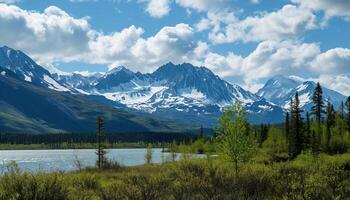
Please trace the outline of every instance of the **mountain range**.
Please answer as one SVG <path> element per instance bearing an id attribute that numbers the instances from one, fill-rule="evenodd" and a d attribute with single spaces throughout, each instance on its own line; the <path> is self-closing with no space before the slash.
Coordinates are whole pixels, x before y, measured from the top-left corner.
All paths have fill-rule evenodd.
<path id="1" fill-rule="evenodd" d="M 309 111 L 312 106 L 312 96 L 314 91 L 316 87 L 316 83 L 312 81 L 302 81 L 278 75 L 274 77 L 267 81 L 267 82 L 256 94 L 277 105 L 285 109 L 288 109 L 290 105 L 290 101 L 297 91 L 299 96 L 300 104 L 304 111 Z M 323 91 L 323 95 L 324 101 L 331 101 L 335 108 L 339 108 L 342 101 L 344 102 L 346 101 L 346 97 L 340 93 L 329 89 L 325 87 L 322 87 Z"/>
<path id="2" fill-rule="evenodd" d="M 196 126 L 203 125 L 209 127 L 213 126 L 226 107 L 237 101 L 242 102 L 252 123 L 278 123 L 282 121 L 284 113 L 287 108 L 291 97 L 298 91 L 304 110 L 310 109 L 311 97 L 316 84 L 310 80 L 305 82 L 282 76 L 272 77 L 257 93 L 252 93 L 235 84 L 230 83 L 224 80 L 205 67 L 197 67 L 187 63 L 176 65 L 170 62 L 160 67 L 152 73 L 133 72 L 123 66 L 115 68 L 103 74 L 99 73 L 86 74 L 76 73 L 60 73 L 56 71 L 48 70 L 34 62 L 31 58 L 22 52 L 5 46 L 0 49 L 0 110 L 0 130 L 38 132 L 42 131 L 51 132 L 72 132 L 92 131 L 95 125 L 94 120 L 97 114 L 102 114 L 106 116 L 109 130 L 118 131 L 170 131 L 189 130 L 192 125 Z M 340 93 L 324 88 L 324 97 L 338 106 L 346 97 Z"/>

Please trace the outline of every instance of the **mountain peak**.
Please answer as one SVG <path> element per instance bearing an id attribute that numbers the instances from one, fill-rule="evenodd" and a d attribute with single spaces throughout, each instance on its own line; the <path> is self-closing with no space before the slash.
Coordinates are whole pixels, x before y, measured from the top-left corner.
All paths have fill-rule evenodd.
<path id="1" fill-rule="evenodd" d="M 123 66 L 119 66 L 117 67 L 116 67 L 108 71 L 106 75 L 109 75 L 117 73 L 122 72 L 129 74 L 134 74 L 134 72 L 133 72 L 127 68 Z"/>

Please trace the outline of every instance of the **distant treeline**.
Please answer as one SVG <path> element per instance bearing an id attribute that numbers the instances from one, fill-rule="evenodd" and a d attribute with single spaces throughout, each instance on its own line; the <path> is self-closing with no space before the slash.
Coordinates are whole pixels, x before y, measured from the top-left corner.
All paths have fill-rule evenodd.
<path id="1" fill-rule="evenodd" d="M 44 144 L 67 143 L 96 143 L 96 133 L 71 133 L 49 134 L 35 134 L 37 135 L 30 134 L 26 134 L 0 133 L 0 144 Z M 148 143 L 165 142 L 179 141 L 190 140 L 196 137 L 195 135 L 187 133 L 173 133 L 151 132 L 136 132 L 132 133 L 112 133 L 106 134 L 106 143 L 114 143 L 123 142 L 127 143 L 140 142 L 140 141 Z"/>

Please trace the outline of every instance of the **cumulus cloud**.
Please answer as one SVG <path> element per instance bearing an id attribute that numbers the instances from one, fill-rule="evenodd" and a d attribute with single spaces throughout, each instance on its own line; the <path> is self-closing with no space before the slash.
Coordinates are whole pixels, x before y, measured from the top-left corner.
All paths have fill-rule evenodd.
<path id="1" fill-rule="evenodd" d="M 316 56 L 320 54 L 320 49 L 318 45 L 313 43 L 301 43 L 289 40 L 281 42 L 277 41 L 264 41 L 258 44 L 257 48 L 247 56 L 243 57 L 236 55 L 232 52 L 225 56 L 218 54 L 209 52 L 205 57 L 203 64 L 211 69 L 223 77 L 241 77 L 244 81 L 244 85 L 249 89 L 256 89 L 259 82 L 262 78 L 267 78 L 277 74 L 292 75 L 303 75 L 310 74 L 309 66 Z"/>
<path id="2" fill-rule="evenodd" d="M 159 18 L 166 16 L 170 11 L 170 5 L 171 1 L 169 0 L 150 0 L 148 3 L 146 10 L 152 17 Z"/>
<path id="3" fill-rule="evenodd" d="M 194 42 L 194 31 L 188 24 L 178 24 L 173 27 L 164 27 L 155 35 L 145 39 L 141 37 L 143 30 L 132 26 L 127 29 L 125 29 L 119 33 L 115 33 L 111 35 L 105 35 L 97 37 L 96 41 L 91 41 L 90 46 L 93 50 L 92 54 L 97 54 L 93 56 L 98 63 L 110 63 L 110 67 L 114 67 L 120 65 L 124 65 L 136 71 L 151 71 L 160 65 L 170 61 L 177 63 L 178 62 L 183 62 L 190 59 L 191 55 L 195 55 L 196 53 L 200 52 L 197 47 L 197 43 Z"/>
<path id="4" fill-rule="evenodd" d="M 176 3 L 179 6 L 185 9 L 186 9 L 187 13 L 191 13 L 192 10 L 199 12 L 218 11 L 228 10 L 232 9 L 232 4 L 231 0 L 139 0 L 137 1 L 142 3 L 147 2 L 146 11 L 146 12 L 150 14 L 150 16 L 157 18 L 161 18 L 169 14 L 170 10 L 171 10 L 170 6 L 172 2 Z M 86 1 L 84 0 L 73 0 L 76 1 Z"/>
<path id="5" fill-rule="evenodd" d="M 350 49 L 342 48 L 335 48 L 327 51 L 321 54 L 319 54 L 311 64 L 311 66 L 312 70 L 318 73 L 325 74 L 337 74 L 350 73 Z"/>
<path id="6" fill-rule="evenodd" d="M 350 96 L 350 76 L 349 74 L 345 74 L 331 75 L 323 74 L 318 77 L 319 78 L 313 79 L 313 80 L 317 82 L 320 82 L 320 84 L 325 86 L 330 89 L 337 91 L 343 94 L 343 95 Z"/>
<path id="7" fill-rule="evenodd" d="M 57 7 L 51 6 L 46 9 L 41 13 L 23 10 L 16 6 L 3 4 L 0 4 L 0 44 L 7 44 L 14 48 L 23 50 L 30 53 L 30 55 L 46 63 L 55 59 L 68 60 L 76 59 L 76 57 L 81 55 L 81 52 L 88 51 L 88 43 L 90 39 L 90 30 L 88 21 L 84 18 L 80 19 L 76 19 L 70 16 L 64 11 Z"/>
<path id="8" fill-rule="evenodd" d="M 47 8 L 42 13 L 34 11 L 27 11 L 12 5 L 0 4 L 0 43 L 11 47 L 17 49 L 23 50 L 42 64 L 48 66 L 57 61 L 61 62 L 80 61 L 95 64 L 105 64 L 113 67 L 119 65 L 125 65 L 137 71 L 149 71 L 166 62 L 183 62 L 191 59 L 200 52 L 194 37 L 194 31 L 188 24 L 178 24 L 175 26 L 164 27 L 156 34 L 147 38 L 142 37 L 144 30 L 139 27 L 131 26 L 118 32 L 113 32 L 107 35 L 92 29 L 90 26 L 87 18 L 76 19 L 57 7 L 52 6 Z"/>
<path id="9" fill-rule="evenodd" d="M 215 43 L 230 43 L 238 41 L 242 41 L 246 42 L 253 41 L 257 42 L 267 40 L 284 40 L 298 37 L 299 36 L 306 31 L 317 28 L 316 17 L 309 8 L 303 8 L 293 5 L 285 5 L 280 10 L 268 13 L 260 14 L 256 16 L 248 16 L 247 18 L 240 20 L 232 13 L 223 13 L 209 12 L 206 18 L 203 18 L 196 26 L 198 31 L 202 31 L 207 29 L 212 28 L 209 34 L 209 39 Z"/>
<path id="10" fill-rule="evenodd" d="M 314 15 L 309 12 L 301 12 L 298 6 L 288 5 L 277 11 L 243 19 L 236 18 L 233 12 L 226 12 L 220 13 L 209 11 L 206 18 L 202 19 L 195 27 L 182 23 L 172 26 L 163 27 L 155 35 L 144 37 L 144 29 L 133 25 L 120 31 L 113 32 L 108 34 L 92 29 L 89 24 L 88 18 L 74 18 L 60 8 L 52 6 L 41 12 L 23 10 L 13 5 L 0 4 L 0 44 L 23 50 L 31 56 L 45 64 L 50 64 L 56 61 L 62 62 L 79 61 L 94 64 L 106 64 L 111 68 L 123 65 L 135 71 L 150 72 L 166 62 L 182 63 L 187 62 L 208 67 L 220 76 L 231 80 L 240 79 L 243 87 L 256 91 L 261 84 L 260 80 L 277 74 L 292 75 L 298 75 L 304 78 L 313 77 L 319 77 L 320 83 L 327 84 L 330 88 L 350 94 L 349 74 L 350 50 L 345 48 L 336 48 L 321 53 L 318 43 L 305 43 L 293 38 L 306 30 L 315 28 Z M 210 43 L 196 40 L 195 31 L 203 31 L 208 29 L 218 42 L 239 41 L 258 41 L 256 49 L 246 56 L 241 56 L 231 52 L 220 54 L 212 51 Z M 220 36 L 223 25 L 228 29 L 230 24 L 238 28 L 233 30 L 233 36 L 227 31 Z M 332 78 L 338 82 L 331 82 Z"/>
<path id="11" fill-rule="evenodd" d="M 303 7 L 312 9 L 313 10 L 317 11 L 321 10 L 324 11 L 327 17 L 332 17 L 339 16 L 349 18 L 350 16 L 350 11 L 349 13 L 350 7 L 350 1 L 346 0 L 297 0 L 292 0 L 292 2 L 299 4 Z"/>
<path id="12" fill-rule="evenodd" d="M 231 0 L 176 0 L 176 3 L 185 8 L 187 8 L 195 10 L 200 12 L 212 10 L 221 10 L 229 7 L 232 5 L 229 3 L 232 3 Z"/>

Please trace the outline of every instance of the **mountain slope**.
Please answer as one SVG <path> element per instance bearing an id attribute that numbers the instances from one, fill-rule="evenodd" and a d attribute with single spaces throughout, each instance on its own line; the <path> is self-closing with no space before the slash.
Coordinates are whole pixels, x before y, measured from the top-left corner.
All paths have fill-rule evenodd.
<path id="1" fill-rule="evenodd" d="M 166 117 L 174 120 L 199 124 L 204 124 L 210 126 L 214 125 L 226 106 L 232 105 L 235 101 L 241 101 L 247 108 L 249 116 L 253 123 L 259 123 L 264 121 L 275 122 L 279 122 L 282 118 L 282 109 L 266 101 L 262 98 L 245 90 L 239 86 L 231 84 L 221 79 L 207 68 L 203 67 L 196 67 L 187 63 L 176 65 L 172 63 L 167 63 L 159 68 L 154 72 L 150 74 L 135 73 L 123 67 L 119 67 L 107 73 L 95 82 L 94 87 L 84 91 L 87 93 L 103 96 L 112 101 L 118 102 L 125 105 L 130 109 L 140 112 L 147 112 L 157 116 Z"/>
<path id="2" fill-rule="evenodd" d="M 312 104 L 312 97 L 314 90 L 316 86 L 316 83 L 312 81 L 308 81 L 302 82 L 298 81 L 285 77 L 279 75 L 268 80 L 264 87 L 259 90 L 256 94 L 265 98 L 270 101 L 283 108 L 289 108 L 290 99 L 294 97 L 295 93 L 298 92 L 301 106 L 306 111 L 310 111 Z M 346 97 L 338 92 L 329 89 L 325 87 L 322 87 L 323 91 L 323 97 L 325 101 L 330 101 L 334 104 L 335 108 L 339 108 L 341 101 L 345 101 Z"/>
<path id="3" fill-rule="evenodd" d="M 111 106 L 103 104 L 80 95 L 75 95 L 68 93 L 60 92 L 36 86 L 31 83 L 26 82 L 17 77 L 17 75 L 6 69 L 0 69 L 0 108 L 1 112 L 0 125 L 0 130 L 10 132 L 46 133 L 59 132 L 91 132 L 95 131 L 95 117 L 102 114 L 106 120 L 106 130 L 110 132 L 152 131 L 174 131 L 185 130 L 187 126 L 182 126 L 167 120 L 156 119 L 145 116 L 139 116 L 125 111 L 119 110 Z"/>
<path id="4" fill-rule="evenodd" d="M 49 71 L 48 71 L 39 65 L 35 63 L 32 59 L 22 52 L 21 51 L 12 49 L 6 46 L 0 48 L 0 67 L 7 69 L 11 71 L 16 74 L 18 78 L 25 81 L 30 82 L 35 85 L 51 89 L 58 91 L 63 91 L 65 92 L 70 90 L 56 81 L 52 76 Z"/>

